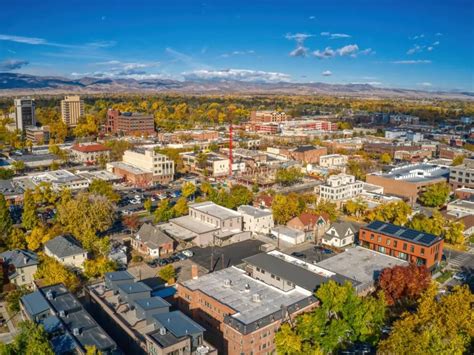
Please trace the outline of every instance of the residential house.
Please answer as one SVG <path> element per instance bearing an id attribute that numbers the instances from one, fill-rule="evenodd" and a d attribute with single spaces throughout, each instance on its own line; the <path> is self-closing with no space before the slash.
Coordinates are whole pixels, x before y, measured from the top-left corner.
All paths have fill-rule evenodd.
<path id="1" fill-rule="evenodd" d="M 273 215 L 272 211 L 267 209 L 262 209 L 247 205 L 243 205 L 238 207 L 237 211 L 242 214 L 243 218 L 243 231 L 249 231 L 253 234 L 269 234 L 274 226 Z"/>
<path id="2" fill-rule="evenodd" d="M 77 241 L 71 236 L 64 235 L 66 236 L 58 236 L 52 239 L 45 243 L 44 250 L 46 255 L 50 257 L 54 258 L 61 263 L 65 265 L 70 267 L 82 269 L 84 263 L 87 259 L 87 251 L 82 248 Z"/>
<path id="3" fill-rule="evenodd" d="M 338 248 L 342 248 L 353 244 L 355 240 L 355 235 L 357 231 L 355 227 L 351 223 L 345 222 L 334 222 L 324 235 L 321 241 L 322 244 Z"/>
<path id="4" fill-rule="evenodd" d="M 13 250 L 6 251 L 0 254 L 0 260 L 4 273 L 4 278 L 7 277 L 9 282 L 19 286 L 25 286 L 29 287 L 33 285 L 34 277 L 39 263 L 38 256 L 33 252 L 26 250 L 15 249 Z"/>
<path id="5" fill-rule="evenodd" d="M 173 244 L 175 242 L 162 231 L 157 227 L 149 223 L 144 223 L 141 227 L 134 238 L 131 240 L 131 244 L 134 249 L 143 254 L 153 257 L 161 257 L 168 254 L 173 253 L 174 249 Z"/>
<path id="6" fill-rule="evenodd" d="M 278 243 L 282 242 L 294 245 L 300 244 L 304 242 L 306 238 L 304 231 L 283 226 L 277 226 L 271 229 L 271 234 L 277 239 Z"/>
<path id="7" fill-rule="evenodd" d="M 254 207 L 267 208 L 271 208 L 273 201 L 273 196 L 263 194 L 256 197 L 253 202 Z"/>
<path id="8" fill-rule="evenodd" d="M 287 222 L 287 227 L 294 229 L 299 230 L 304 232 L 307 240 L 313 240 L 323 235 L 330 226 L 330 221 L 329 217 L 326 213 L 318 214 L 314 214 L 305 212 Z"/>

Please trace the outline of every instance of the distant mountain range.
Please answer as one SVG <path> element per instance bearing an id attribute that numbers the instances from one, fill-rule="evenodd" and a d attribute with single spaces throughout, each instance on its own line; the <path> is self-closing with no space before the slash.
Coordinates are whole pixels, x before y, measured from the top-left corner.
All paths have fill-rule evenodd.
<path id="1" fill-rule="evenodd" d="M 445 98 L 474 100 L 474 92 L 438 92 L 401 89 L 383 88 L 372 86 L 368 84 L 344 84 L 308 83 L 290 83 L 286 82 L 272 83 L 264 83 L 233 81 L 182 81 L 159 79 L 146 79 L 140 80 L 125 78 L 104 78 L 86 77 L 75 79 L 71 79 L 63 77 L 41 76 L 13 73 L 0 73 L 0 96 L 28 94 L 57 94 L 74 92 L 83 93 L 124 93 L 131 92 L 162 93 L 170 92 L 202 94 L 236 93 L 255 94 L 324 95 L 331 95 L 361 97 L 371 97 L 428 98 Z"/>

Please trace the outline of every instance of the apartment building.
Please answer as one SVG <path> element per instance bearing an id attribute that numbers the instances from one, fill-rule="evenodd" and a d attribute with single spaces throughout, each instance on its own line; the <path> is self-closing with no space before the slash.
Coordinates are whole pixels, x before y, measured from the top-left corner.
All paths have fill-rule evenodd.
<path id="1" fill-rule="evenodd" d="M 396 196 L 408 201 L 411 204 L 415 203 L 419 195 L 425 191 L 428 186 L 438 183 L 447 181 L 449 174 L 449 167 L 426 163 L 417 163 L 394 168 L 386 173 L 376 173 L 368 174 L 366 180 L 368 183 L 383 187 L 385 194 Z"/>
<path id="2" fill-rule="evenodd" d="M 409 262 L 418 265 L 424 265 L 429 269 L 433 269 L 438 265 L 442 258 L 444 241 L 441 237 L 379 221 L 375 221 L 359 229 L 359 240 L 362 246 Z"/>
<path id="3" fill-rule="evenodd" d="M 197 141 L 202 142 L 208 142 L 216 140 L 219 138 L 219 132 L 212 130 L 195 130 L 191 131 L 182 131 L 168 132 L 158 133 L 157 136 L 158 141 L 165 143 L 178 143 L 193 142 Z"/>
<path id="4" fill-rule="evenodd" d="M 319 157 L 319 165 L 322 167 L 329 169 L 344 169 L 346 166 L 348 161 L 348 157 L 346 155 L 336 154 L 331 154 L 327 155 L 323 155 Z"/>
<path id="5" fill-rule="evenodd" d="M 103 145 L 98 143 L 83 143 L 81 144 L 77 144 L 71 147 L 71 158 L 74 162 L 86 164 L 95 164 L 101 160 L 108 161 L 110 157 L 110 149 Z"/>
<path id="6" fill-rule="evenodd" d="M 155 134 L 154 123 L 154 119 L 153 115 L 147 115 L 139 113 L 125 112 L 121 112 L 117 110 L 108 109 L 106 121 L 104 128 L 105 133 L 112 134 L 137 135 L 150 135 Z"/>
<path id="7" fill-rule="evenodd" d="M 118 164 L 114 163 L 108 165 L 108 169 L 118 175 L 123 177 L 128 181 L 136 181 L 135 175 L 143 176 L 148 179 L 150 176 L 152 181 L 147 181 L 145 185 L 154 184 L 154 183 L 167 184 L 173 180 L 175 171 L 174 161 L 168 158 L 166 155 L 158 153 L 152 148 L 135 148 L 130 150 L 125 150 L 123 157 L 123 161 Z"/>
<path id="8" fill-rule="evenodd" d="M 354 175 L 342 174 L 337 174 L 329 177 L 326 181 L 324 185 L 319 186 L 319 194 L 320 198 L 334 202 L 341 202 L 346 200 L 351 199 L 361 194 L 363 190 L 364 183 L 355 179 Z"/>
<path id="9" fill-rule="evenodd" d="M 452 185 L 453 189 L 462 188 L 474 188 L 474 158 L 465 158 L 463 164 L 456 166 L 451 166 L 449 169 L 449 183 Z"/>
<path id="10" fill-rule="evenodd" d="M 20 98 L 14 100 L 15 116 L 15 128 L 21 131 L 25 130 L 27 126 L 36 126 L 35 105 L 35 100 L 30 98 Z"/>
<path id="11" fill-rule="evenodd" d="M 6 251 L 0 254 L 0 267 L 2 267 L 4 271 L 4 280 L 0 280 L 0 282 L 7 281 L 20 287 L 23 286 L 32 287 L 35 273 L 36 273 L 39 262 L 38 256 L 33 252 L 26 250 L 15 249 L 13 250 Z"/>
<path id="12" fill-rule="evenodd" d="M 48 143 L 50 139 L 50 133 L 49 126 L 35 127 L 37 126 L 29 126 L 25 128 L 26 134 L 26 139 L 35 144 L 48 144 Z"/>
<path id="13" fill-rule="evenodd" d="M 250 121 L 253 122 L 282 122 L 287 120 L 288 118 L 285 112 L 269 111 L 252 111 L 251 114 Z"/>
<path id="14" fill-rule="evenodd" d="M 68 127 L 75 126 L 79 123 L 79 119 L 84 115 L 84 103 L 77 94 L 73 96 L 66 96 L 61 102 L 61 116 L 63 121 Z"/>
<path id="15" fill-rule="evenodd" d="M 45 330 L 48 334 L 51 345 L 55 354 L 79 354 L 84 355 L 88 353 L 87 348 L 92 347 L 96 348 L 101 354 L 108 355 L 116 354 L 120 352 L 115 342 L 86 310 L 74 295 L 68 291 L 66 287 L 62 284 L 51 285 L 53 286 L 41 287 L 34 292 L 21 297 L 20 302 L 21 313 L 24 320 L 29 320 L 37 323 L 43 325 Z"/>
<path id="16" fill-rule="evenodd" d="M 315 164 L 319 164 L 321 156 L 327 155 L 327 149 L 326 147 L 306 145 L 304 146 L 300 146 L 294 149 L 290 150 L 288 154 L 290 158 L 307 164 L 311 163 Z"/>
<path id="17" fill-rule="evenodd" d="M 230 159 L 226 156 L 210 152 L 211 153 L 204 153 L 186 152 L 181 154 L 183 161 L 184 165 L 188 167 L 190 170 L 199 172 L 206 173 L 213 177 L 219 177 L 226 176 L 229 174 L 230 164 Z M 205 154 L 205 159 L 201 161 L 202 154 Z"/>
<path id="18" fill-rule="evenodd" d="M 179 311 L 171 311 L 171 304 L 164 299 L 155 295 L 151 288 L 144 283 L 136 280 L 127 270 L 105 273 L 105 281 L 94 284 L 85 288 L 86 301 L 99 316 L 99 320 L 106 330 L 110 331 L 125 354 L 179 355 L 185 355 L 206 354 L 217 355 L 216 350 L 209 344 L 204 341 L 204 335 L 205 329 L 188 317 Z"/>
<path id="19" fill-rule="evenodd" d="M 274 226 L 273 214 L 271 210 L 258 208 L 251 206 L 247 205 L 243 205 L 238 207 L 237 211 L 242 214 L 243 220 L 243 230 L 251 232 L 253 234 L 270 234 L 271 230 Z"/>

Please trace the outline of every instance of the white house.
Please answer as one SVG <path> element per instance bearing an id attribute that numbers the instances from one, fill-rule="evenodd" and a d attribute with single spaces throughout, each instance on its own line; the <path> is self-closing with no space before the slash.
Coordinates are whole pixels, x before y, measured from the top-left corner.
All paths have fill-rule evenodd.
<path id="1" fill-rule="evenodd" d="M 325 234 L 322 239 L 322 244 L 335 247 L 340 248 L 350 245 L 354 243 L 356 230 L 353 225 L 347 222 L 336 222 L 331 226 Z"/>
<path id="2" fill-rule="evenodd" d="M 45 245 L 44 251 L 47 256 L 54 258 L 64 265 L 69 266 L 74 268 L 78 268 L 82 269 L 84 262 L 88 259 L 87 255 L 87 251 L 80 247 L 77 241 L 73 237 L 69 236 L 60 236 L 48 241 Z"/>
<path id="3" fill-rule="evenodd" d="M 277 227 L 271 229 L 271 234 L 281 241 L 289 244 L 296 245 L 304 242 L 305 240 L 305 232 L 284 226 L 277 226 Z"/>
<path id="4" fill-rule="evenodd" d="M 274 223 L 272 211 L 265 209 L 258 208 L 248 205 L 238 206 L 238 212 L 242 213 L 243 219 L 243 230 L 261 234 L 269 234 L 274 226 Z"/>

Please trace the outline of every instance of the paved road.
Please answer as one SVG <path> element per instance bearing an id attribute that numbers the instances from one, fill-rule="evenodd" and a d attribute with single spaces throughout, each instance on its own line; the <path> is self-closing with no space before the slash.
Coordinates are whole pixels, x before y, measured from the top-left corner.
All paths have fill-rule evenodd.
<path id="1" fill-rule="evenodd" d="M 5 343 L 10 343 L 13 339 L 16 333 L 16 329 L 13 324 L 13 323 L 10 318 L 10 317 L 5 308 L 5 303 L 1 303 L 3 304 L 0 304 L 0 312 L 5 320 L 7 320 L 7 325 L 10 333 L 6 333 L 0 334 L 0 342 Z"/>
<path id="2" fill-rule="evenodd" d="M 454 269 L 458 269 L 472 273 L 474 273 L 474 249 L 470 247 L 470 250 L 465 252 L 448 249 L 444 249 L 444 255 L 446 256 L 449 267 L 450 265 Z"/>

